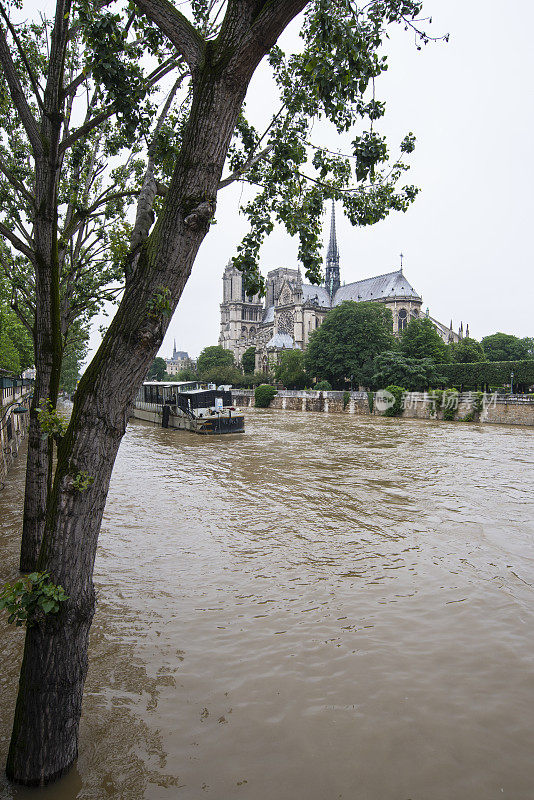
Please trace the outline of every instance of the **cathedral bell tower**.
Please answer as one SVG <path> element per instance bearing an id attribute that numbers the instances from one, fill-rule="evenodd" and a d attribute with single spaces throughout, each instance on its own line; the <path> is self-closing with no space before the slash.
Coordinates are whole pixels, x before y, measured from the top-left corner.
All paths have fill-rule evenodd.
<path id="1" fill-rule="evenodd" d="M 335 211 L 334 202 L 332 199 L 331 225 L 330 230 L 330 236 L 326 259 L 326 273 L 325 284 L 331 300 L 340 286 L 339 249 L 337 243 L 335 219 Z"/>

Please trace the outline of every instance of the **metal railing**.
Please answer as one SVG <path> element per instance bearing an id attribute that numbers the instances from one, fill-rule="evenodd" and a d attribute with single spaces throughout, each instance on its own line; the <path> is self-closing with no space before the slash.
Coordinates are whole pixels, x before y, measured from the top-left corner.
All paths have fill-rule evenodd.
<path id="1" fill-rule="evenodd" d="M 318 398 L 320 394 L 326 399 L 336 399 L 343 400 L 345 391 L 323 390 L 296 390 L 280 389 L 276 395 L 280 397 L 298 397 L 314 399 Z M 246 389 L 232 388 L 231 393 L 249 397 L 254 397 L 254 389 Z M 349 393 L 352 399 L 367 399 L 367 392 L 353 391 Z"/>

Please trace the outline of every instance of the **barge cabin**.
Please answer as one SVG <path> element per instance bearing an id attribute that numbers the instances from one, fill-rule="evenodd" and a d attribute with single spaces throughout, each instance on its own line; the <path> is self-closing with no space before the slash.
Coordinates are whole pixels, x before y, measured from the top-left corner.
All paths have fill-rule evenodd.
<path id="1" fill-rule="evenodd" d="M 232 405 L 232 396 L 227 387 L 216 388 L 213 384 L 204 389 L 199 382 L 175 382 L 147 381 L 141 387 L 134 403 L 133 417 L 153 422 L 162 426 L 191 431 L 201 434 L 212 434 L 235 433 L 244 431 L 244 416 L 238 413 Z"/>

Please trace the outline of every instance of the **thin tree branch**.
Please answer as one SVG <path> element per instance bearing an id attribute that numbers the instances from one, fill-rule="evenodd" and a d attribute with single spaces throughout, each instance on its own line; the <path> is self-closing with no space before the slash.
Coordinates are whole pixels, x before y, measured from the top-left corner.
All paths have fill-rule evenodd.
<path id="1" fill-rule="evenodd" d="M 0 160 L 0 171 L 6 178 L 9 182 L 24 198 L 30 205 L 34 206 L 35 202 L 34 198 L 31 194 L 26 188 L 11 172 Z"/>
<path id="2" fill-rule="evenodd" d="M 4 8 L 3 3 L 0 3 L 0 12 L 15 43 L 27 72 L 36 98 L 40 109 L 43 110 L 43 103 L 40 92 L 40 88 L 38 84 L 21 42 Z"/>
<path id="3" fill-rule="evenodd" d="M 129 197 L 136 197 L 139 193 L 138 189 L 133 189 L 108 194 L 108 190 L 96 200 L 84 212 L 75 212 L 67 229 L 66 227 L 62 235 L 65 240 L 73 236 L 83 223 L 90 219 L 99 217 L 103 212 L 95 214 L 96 210 L 101 206 L 113 201 Z"/>
<path id="4" fill-rule="evenodd" d="M 34 242 L 29 232 L 27 231 L 22 222 L 17 216 L 12 216 L 12 221 L 16 228 L 22 236 L 27 243 L 31 250 L 32 248 L 33 250 Z"/>
<path id="5" fill-rule="evenodd" d="M 249 158 L 242 167 L 231 174 L 227 177 L 221 180 L 218 186 L 219 190 L 229 185 L 238 180 L 247 172 L 255 166 L 259 162 L 265 159 L 274 147 L 274 143 L 271 143 L 253 157 Z"/>
<path id="6" fill-rule="evenodd" d="M 77 89 L 88 77 L 90 73 L 90 69 L 81 73 L 66 86 L 63 93 L 64 99 L 75 93 Z"/>
<path id="7" fill-rule="evenodd" d="M 60 156 L 77 141 L 81 138 L 86 136 L 94 129 L 111 117 L 116 112 L 115 104 L 113 103 L 96 115 L 85 122 L 62 141 L 59 150 Z M 147 86 L 150 87 L 154 85 L 169 72 L 175 67 L 175 59 L 173 59 L 163 71 L 158 70 L 155 76 L 151 78 L 147 81 Z"/>
<path id="8" fill-rule="evenodd" d="M 60 154 L 62 154 L 81 138 L 85 137 L 88 133 L 111 117 L 115 112 L 115 105 L 112 104 L 96 115 L 85 122 L 62 141 L 59 150 Z"/>
<path id="9" fill-rule="evenodd" d="M 33 263 L 35 263 L 35 256 L 33 251 L 6 226 L 0 222 L 0 234 L 2 235 L 12 243 L 16 249 L 24 255 Z"/>

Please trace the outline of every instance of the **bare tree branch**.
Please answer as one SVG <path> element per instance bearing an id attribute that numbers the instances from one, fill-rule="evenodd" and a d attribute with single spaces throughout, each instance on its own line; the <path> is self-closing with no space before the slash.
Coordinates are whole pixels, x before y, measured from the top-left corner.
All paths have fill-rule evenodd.
<path id="1" fill-rule="evenodd" d="M 183 14 L 179 12 L 170 0 L 133 0 L 146 17 L 156 24 L 183 56 L 192 71 L 196 68 L 202 58 L 205 46 L 205 41 L 195 28 Z"/>
<path id="2" fill-rule="evenodd" d="M 31 194 L 26 188 L 11 172 L 0 160 L 0 172 L 5 176 L 8 181 L 24 198 L 27 202 L 33 206 L 35 202 L 34 198 Z"/>
<path id="3" fill-rule="evenodd" d="M 254 156 L 247 160 L 240 169 L 235 171 L 227 177 L 221 180 L 218 186 L 219 190 L 231 184 L 239 179 L 259 162 L 265 159 L 272 150 L 274 146 L 274 143 L 270 144 Z"/>
<path id="4" fill-rule="evenodd" d="M 13 39 L 16 45 L 29 77 L 36 98 L 39 106 L 42 112 L 43 106 L 43 102 L 41 97 L 39 85 L 28 60 L 23 46 L 4 8 L 3 3 L 0 3 L 0 12 Z"/>
<path id="5" fill-rule="evenodd" d="M 65 87 L 63 94 L 65 98 L 70 96 L 74 94 L 79 86 L 88 78 L 90 70 L 86 71 L 82 72 Z"/>
<path id="6" fill-rule="evenodd" d="M 62 154 L 81 138 L 85 137 L 88 133 L 108 119 L 115 113 L 115 105 L 112 104 L 85 122 L 62 141 L 59 150 L 60 154 Z"/>
<path id="7" fill-rule="evenodd" d="M 35 257 L 34 252 L 5 225 L 0 222 L 0 234 L 2 235 L 12 243 L 16 249 L 24 255 L 33 263 L 35 263 Z"/>
<path id="8" fill-rule="evenodd" d="M 26 132 L 35 157 L 41 156 L 43 151 L 43 147 L 39 133 L 39 128 L 25 96 L 18 74 L 11 55 L 11 51 L 6 38 L 5 31 L 0 27 L 0 64 L 3 70 L 6 81 L 8 85 L 13 102 Z"/>

